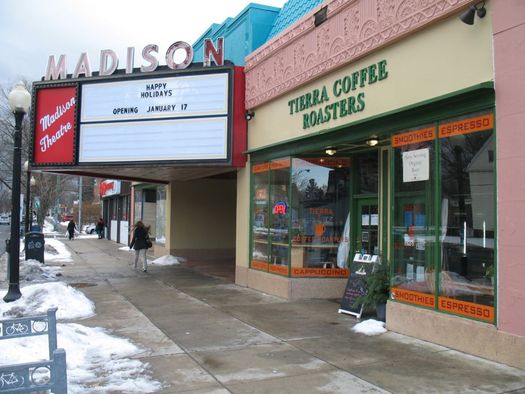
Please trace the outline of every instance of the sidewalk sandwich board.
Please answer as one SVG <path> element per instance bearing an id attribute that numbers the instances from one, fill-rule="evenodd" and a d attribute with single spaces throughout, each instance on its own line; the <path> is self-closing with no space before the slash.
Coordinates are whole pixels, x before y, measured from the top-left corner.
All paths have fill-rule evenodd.
<path id="1" fill-rule="evenodd" d="M 353 260 L 353 266 L 360 266 L 356 271 L 352 272 L 348 279 L 338 312 L 338 313 L 342 313 L 354 315 L 359 319 L 363 313 L 364 305 L 360 304 L 355 305 L 355 301 L 361 296 L 366 295 L 366 280 L 367 274 L 372 272 L 379 260 L 380 256 L 356 253 Z"/>

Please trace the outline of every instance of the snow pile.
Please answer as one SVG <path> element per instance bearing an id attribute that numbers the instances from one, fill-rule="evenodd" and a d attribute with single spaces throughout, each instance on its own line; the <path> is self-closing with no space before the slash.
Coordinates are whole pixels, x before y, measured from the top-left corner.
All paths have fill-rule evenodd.
<path id="1" fill-rule="evenodd" d="M 19 273 L 21 281 L 32 282 L 36 282 L 46 280 L 54 280 L 58 276 L 60 276 L 59 272 L 61 271 L 60 267 L 43 265 L 38 260 L 29 259 L 31 260 L 20 260 L 20 269 Z"/>
<path id="2" fill-rule="evenodd" d="M 54 238 L 45 238 L 44 259 L 45 262 L 50 262 L 61 263 L 72 262 L 72 256 L 70 252 L 64 244 L 64 243 Z"/>
<path id="3" fill-rule="evenodd" d="M 384 322 L 379 321 L 372 319 L 370 319 L 357 324 L 351 329 L 355 332 L 364 334 L 370 336 L 383 334 L 383 333 L 387 332 Z"/>
<path id="4" fill-rule="evenodd" d="M 56 280 L 57 276 L 61 275 L 60 271 L 62 270 L 60 267 L 45 265 L 36 260 L 26 260 L 22 257 L 19 263 L 19 279 L 21 283 L 26 282 L 41 282 L 51 280 Z M 7 285 L 8 276 L 7 278 L 7 252 L 0 259 L 0 285 Z"/>
<path id="5" fill-rule="evenodd" d="M 127 246 L 122 246 L 124 247 L 120 247 L 119 250 L 124 251 L 133 252 L 133 249 L 131 249 Z"/>
<path id="6" fill-rule="evenodd" d="M 68 390 L 70 394 L 119 392 L 128 393 L 150 393 L 162 389 L 161 384 L 151 378 L 148 364 L 132 358 L 144 351 L 131 343 L 128 339 L 112 336 L 108 330 L 97 327 L 87 327 L 74 323 L 58 323 L 57 327 L 59 348 L 64 348 L 66 352 L 68 380 Z M 0 316 L 32 316 L 45 314 L 48 308 L 58 307 L 57 318 L 61 320 L 85 318 L 94 315 L 94 304 L 83 293 L 61 282 L 25 286 L 21 289 L 22 297 L 18 300 L 8 304 L 0 302 Z M 46 336 L 12 339 L 8 341 L 0 341 L 0 365 L 29 362 L 48 358 L 48 345 Z"/>
<path id="7" fill-rule="evenodd" d="M 46 234 L 57 234 L 57 231 L 55 231 L 55 225 L 49 220 L 53 220 L 51 219 L 46 219 L 44 222 L 43 229 L 43 233 Z"/>
<path id="8" fill-rule="evenodd" d="M 90 300 L 81 292 L 73 288 L 62 282 L 50 282 L 39 284 L 29 285 L 21 288 L 22 297 L 14 302 L 6 303 L 0 303 L 0 316 L 9 317 L 18 317 L 42 314 L 45 314 L 49 308 L 58 307 L 57 319 L 77 319 L 90 317 L 95 314 L 95 304 Z"/>
<path id="9" fill-rule="evenodd" d="M 92 328 L 76 324 L 59 324 L 58 333 L 58 346 L 64 348 L 66 352 L 68 371 L 69 393 L 102 393 L 115 392 L 138 393 L 149 393 L 161 389 L 160 383 L 152 380 L 148 375 L 148 364 L 143 363 L 139 360 L 127 358 L 138 354 L 143 351 L 132 343 L 128 339 L 115 337 L 109 334 L 107 330 L 98 327 Z"/>
<path id="10" fill-rule="evenodd" d="M 177 265 L 186 260 L 182 258 L 169 255 L 165 255 L 165 256 L 160 257 L 152 261 L 151 264 L 168 266 L 169 265 Z"/>

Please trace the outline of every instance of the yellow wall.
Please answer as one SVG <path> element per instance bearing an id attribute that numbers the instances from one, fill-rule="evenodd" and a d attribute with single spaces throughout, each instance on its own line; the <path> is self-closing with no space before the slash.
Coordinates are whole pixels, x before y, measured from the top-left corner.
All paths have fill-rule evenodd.
<path id="1" fill-rule="evenodd" d="M 493 79 L 491 13 L 487 11 L 487 16 L 482 19 L 476 18 L 476 26 L 468 26 L 455 17 L 423 30 L 388 47 L 294 91 L 254 109 L 256 116 L 249 124 L 249 149 L 258 148 L 321 131 L 352 123 L 356 121 L 376 116 L 427 100 L 448 94 Z M 334 97 L 332 90 L 334 81 L 381 60 L 387 60 L 388 78 L 355 90 L 348 95 L 354 95 L 364 91 L 366 107 L 363 111 L 304 130 L 303 125 L 302 114 L 323 107 L 344 97 Z M 327 86 L 330 101 L 299 113 L 290 115 L 288 101 L 322 87 Z"/>
<path id="2" fill-rule="evenodd" d="M 166 227 L 170 235 L 169 247 L 171 250 L 184 249 L 235 249 L 236 185 L 235 180 L 201 179 L 196 181 L 178 182 L 171 182 L 170 187 L 171 204 L 169 208 L 171 224 Z"/>

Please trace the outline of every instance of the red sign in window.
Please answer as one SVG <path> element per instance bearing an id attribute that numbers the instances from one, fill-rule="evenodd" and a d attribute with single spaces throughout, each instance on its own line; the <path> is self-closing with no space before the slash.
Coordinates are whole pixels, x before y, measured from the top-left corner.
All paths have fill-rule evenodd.
<path id="1" fill-rule="evenodd" d="M 76 87 L 61 87 L 57 88 L 49 88 L 37 90 L 36 99 L 33 157 L 34 164 L 73 164 L 75 157 L 75 131 L 76 127 L 75 123 L 76 103 Z"/>

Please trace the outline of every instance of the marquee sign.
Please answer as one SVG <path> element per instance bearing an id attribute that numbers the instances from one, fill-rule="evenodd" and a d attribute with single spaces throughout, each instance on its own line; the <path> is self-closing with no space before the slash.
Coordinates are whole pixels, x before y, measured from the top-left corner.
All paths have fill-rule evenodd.
<path id="1" fill-rule="evenodd" d="M 194 53 L 191 45 L 183 41 L 178 41 L 169 46 L 165 54 L 166 65 L 171 69 L 176 70 L 184 69 L 190 66 L 193 60 Z M 224 37 L 218 37 L 216 47 L 210 38 L 205 38 L 203 44 L 203 67 L 210 67 L 213 60 L 217 66 L 224 66 Z M 49 81 L 63 79 L 67 79 L 66 54 L 61 54 L 57 61 L 53 55 L 49 57 L 44 80 Z M 100 61 L 99 76 L 108 76 L 114 74 L 119 64 L 119 59 L 117 53 L 110 49 L 100 50 Z M 153 72 L 159 67 L 159 61 L 156 54 L 160 51 L 158 45 L 154 44 L 149 44 L 144 47 L 141 52 L 143 60 L 149 64 L 142 64 L 140 68 L 140 72 Z M 83 76 L 88 78 L 93 76 L 89 55 L 84 51 L 79 57 L 72 75 L 74 79 Z M 128 47 L 126 53 L 126 65 L 125 70 L 126 74 L 132 74 L 134 70 L 135 47 Z M 175 54 L 178 50 L 184 52 L 184 59 L 180 62 L 175 61 Z"/>
<path id="2" fill-rule="evenodd" d="M 82 89 L 81 122 L 109 121 L 198 116 L 223 115 L 227 113 L 228 107 L 228 73 L 185 76 L 157 79 L 146 79 L 90 84 L 83 84 Z"/>
<path id="3" fill-rule="evenodd" d="M 74 163 L 75 155 L 75 137 L 77 88 L 74 86 L 60 87 L 38 91 L 36 95 L 35 121 L 33 154 L 34 152 L 34 162 L 41 164 L 70 164 Z"/>
<path id="4" fill-rule="evenodd" d="M 80 78 L 63 82 L 34 82 L 33 98 L 34 102 L 33 125 L 34 138 L 32 166 L 62 167 L 81 166 L 99 167 L 129 163 L 161 163 L 171 165 L 204 165 L 245 166 L 246 126 L 244 100 L 244 74 L 241 67 L 226 65 L 213 68 L 197 67 L 176 71 L 163 70 L 147 74 L 119 75 L 89 78 Z"/>

